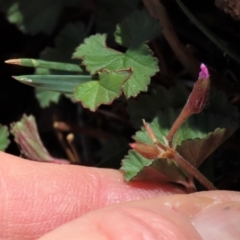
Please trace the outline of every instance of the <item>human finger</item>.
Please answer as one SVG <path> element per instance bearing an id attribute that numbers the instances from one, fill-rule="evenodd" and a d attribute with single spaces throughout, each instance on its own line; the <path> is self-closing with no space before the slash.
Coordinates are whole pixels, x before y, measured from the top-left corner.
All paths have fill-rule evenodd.
<path id="1" fill-rule="evenodd" d="M 210 240 L 226 239 L 231 240 L 240 239 L 240 231 L 239 227 L 240 219 L 240 194 L 234 192 L 213 191 L 209 192 L 197 193 L 186 195 L 176 195 L 161 197 L 156 197 L 153 199 L 142 200 L 118 204 L 91 212 L 58 228 L 52 232 L 39 239 L 40 240 L 62 240 L 67 239 L 71 240 L 76 239 L 101 240 L 144 239 L 156 240 L 161 239 L 177 240 L 182 239 L 191 239 L 198 240 L 203 239 Z"/>
<path id="2" fill-rule="evenodd" d="M 29 239 L 35 239 L 38 237 L 62 224 L 93 210 L 116 203 L 172 194 L 180 193 L 184 192 L 171 184 L 166 184 L 142 182 L 131 184 L 126 184 L 121 173 L 116 170 L 94 168 L 77 166 L 52 164 L 29 161 L 10 155 L 4 153 L 0 153 L 0 217 L 0 239 Z"/>

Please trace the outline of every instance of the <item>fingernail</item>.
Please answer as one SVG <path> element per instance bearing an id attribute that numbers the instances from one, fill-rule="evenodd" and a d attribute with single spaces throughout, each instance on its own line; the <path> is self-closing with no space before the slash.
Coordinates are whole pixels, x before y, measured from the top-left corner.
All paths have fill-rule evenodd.
<path id="1" fill-rule="evenodd" d="M 199 233 L 203 239 L 209 239 L 213 240 L 226 239 L 231 240 L 240 239 L 240 202 L 231 202 L 229 203 L 217 204 L 211 207 L 205 209 L 195 216 L 192 222 L 196 229 Z"/>

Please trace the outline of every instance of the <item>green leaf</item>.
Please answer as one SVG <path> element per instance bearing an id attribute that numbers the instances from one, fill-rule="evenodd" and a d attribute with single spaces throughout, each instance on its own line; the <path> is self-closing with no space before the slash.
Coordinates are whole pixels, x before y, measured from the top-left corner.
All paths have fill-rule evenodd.
<path id="1" fill-rule="evenodd" d="M 75 88 L 74 95 L 75 100 L 80 101 L 81 101 L 84 106 L 88 108 L 92 111 L 94 111 L 102 104 L 111 104 L 114 99 L 120 96 L 122 87 L 124 83 L 125 82 L 129 79 L 132 73 L 131 70 L 126 70 L 109 72 L 105 70 L 103 70 L 99 75 L 99 81 L 92 81 L 82 84 L 79 85 Z"/>
<path id="2" fill-rule="evenodd" d="M 0 9 L 5 12 L 8 21 L 16 25 L 21 30 L 24 32 L 34 34 L 41 32 L 48 34 L 51 34 L 56 25 L 58 19 L 65 5 L 69 4 L 69 0 L 50 0 L 46 1 L 38 0 L 2 0 L 0 4 Z"/>
<path id="3" fill-rule="evenodd" d="M 8 140 L 9 135 L 8 128 L 6 126 L 0 125 L 0 151 L 3 151 L 8 147 L 9 143 L 9 138 Z"/>
<path id="4" fill-rule="evenodd" d="M 178 183 L 183 185 L 188 186 L 187 177 L 182 171 L 177 164 L 173 161 L 168 159 L 164 159 L 150 160 L 145 158 L 135 151 L 134 150 L 130 150 L 127 156 L 123 160 L 123 164 L 121 169 L 124 173 L 124 178 L 125 176 L 126 181 L 137 180 L 158 180 Z"/>
<path id="5" fill-rule="evenodd" d="M 134 150 L 130 150 L 123 160 L 123 164 L 121 168 L 121 169 L 124 173 L 124 176 L 127 182 L 131 180 L 138 175 L 143 168 L 151 165 L 152 161 L 143 157 L 135 151 Z"/>
<path id="6" fill-rule="evenodd" d="M 75 58 L 83 59 L 83 63 L 91 74 L 95 74 L 98 70 L 105 69 L 111 71 L 127 69 L 132 69 L 133 73 L 130 79 L 124 84 L 123 91 L 126 97 L 136 96 L 140 91 L 147 91 L 147 86 L 150 82 L 150 78 L 158 71 L 157 60 L 152 56 L 152 52 L 150 50 L 146 45 L 142 45 L 136 48 L 130 48 L 124 53 L 119 52 L 109 48 L 106 45 L 106 35 L 97 34 L 85 39 L 84 43 L 77 48 L 73 56 Z"/>
<path id="7" fill-rule="evenodd" d="M 173 146 L 180 155 L 196 167 L 199 167 L 202 162 L 217 148 L 228 138 L 229 138 L 238 127 L 238 120 L 239 114 L 237 108 L 228 104 L 226 96 L 222 93 L 212 91 L 210 97 L 208 108 L 204 110 L 202 114 L 194 115 L 187 120 L 177 132 L 174 138 Z M 130 180 L 133 178 L 141 179 L 146 178 L 148 167 L 155 168 L 154 172 L 159 171 L 167 178 L 166 181 L 175 182 L 180 183 L 187 187 L 189 183 L 193 185 L 192 177 L 175 163 L 174 167 L 170 164 L 173 164 L 172 160 L 166 159 L 153 159 L 150 165 L 144 157 L 138 156 L 138 162 L 140 161 L 144 162 L 143 166 L 136 170 L 134 170 L 134 174 L 132 174 L 131 164 L 136 168 L 134 161 L 136 161 L 136 150 L 132 150 L 135 155 L 129 154 L 123 161 L 122 169 L 125 171 L 126 180 Z M 173 123 L 181 111 L 178 104 L 173 97 L 170 101 L 165 101 L 163 97 L 163 104 L 151 109 L 150 114 L 152 118 L 155 110 L 155 116 L 150 123 L 151 128 L 158 140 L 160 142 L 165 145 L 166 143 L 165 137 L 169 131 Z M 152 141 L 144 128 L 137 132 L 133 138 L 137 142 L 141 142 L 147 144 L 153 145 Z M 169 90 L 173 96 L 176 94 L 179 97 L 180 89 L 176 87 Z M 139 115 L 147 116 L 145 105 L 144 105 Z M 138 106 L 144 99 L 140 97 L 138 97 L 142 100 L 134 103 Z M 127 167 L 124 165 L 126 160 Z M 155 97 L 154 93 L 151 97 Z M 175 109 L 171 107 L 177 107 Z"/>
<path id="8" fill-rule="evenodd" d="M 127 47 L 140 45 L 154 38 L 158 35 L 159 35 L 161 30 L 158 21 L 149 16 L 149 14 L 145 11 L 134 11 L 130 16 L 125 19 L 119 24 L 118 23 L 117 28 L 115 34 L 115 41 L 121 45 Z"/>
<path id="9" fill-rule="evenodd" d="M 19 81 L 23 83 L 34 87 L 51 90 L 52 91 L 56 91 L 61 93 L 65 93 L 72 94 L 74 90 L 75 87 L 79 84 L 87 82 L 91 80 L 91 76 L 87 75 L 23 75 L 21 76 L 14 77 L 14 78 Z"/>
<path id="10" fill-rule="evenodd" d="M 58 92 L 43 90 L 38 88 L 36 89 L 35 90 L 35 94 L 40 106 L 43 108 L 49 107 L 51 103 L 58 103 L 60 98 L 62 94 Z"/>
<path id="11" fill-rule="evenodd" d="M 199 138 L 188 140 L 182 141 L 181 144 L 176 147 L 177 152 L 178 152 L 186 159 L 196 167 L 199 167 L 204 160 L 217 148 L 228 138 L 229 138 L 236 129 L 217 128 L 214 132 L 211 132 L 201 139 Z"/>

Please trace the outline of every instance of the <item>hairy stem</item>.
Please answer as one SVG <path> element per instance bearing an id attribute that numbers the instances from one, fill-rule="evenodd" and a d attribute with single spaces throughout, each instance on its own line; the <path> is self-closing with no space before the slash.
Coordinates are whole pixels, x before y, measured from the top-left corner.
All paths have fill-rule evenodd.
<path id="1" fill-rule="evenodd" d="M 183 109 L 178 117 L 175 121 L 170 130 L 167 136 L 166 137 L 167 141 L 168 140 L 169 147 L 173 148 L 172 147 L 172 145 L 173 139 L 175 135 L 178 130 L 187 119 L 188 118 L 192 115 L 189 111 L 186 110 L 188 109 L 183 108 Z"/>
<path id="2" fill-rule="evenodd" d="M 190 174 L 193 176 L 203 185 L 209 190 L 217 190 L 217 188 L 202 174 L 192 165 L 186 160 L 177 153 L 175 151 L 174 157 L 173 155 L 172 160 L 176 161 L 179 165 L 180 166 Z"/>

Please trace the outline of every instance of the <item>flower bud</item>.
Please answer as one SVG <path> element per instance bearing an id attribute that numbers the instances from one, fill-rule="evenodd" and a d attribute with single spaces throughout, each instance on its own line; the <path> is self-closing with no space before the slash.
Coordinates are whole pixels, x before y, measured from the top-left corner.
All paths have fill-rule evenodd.
<path id="1" fill-rule="evenodd" d="M 154 159 L 158 158 L 158 157 L 160 153 L 157 147 L 153 145 L 149 145 L 144 143 L 136 142 L 134 143 L 129 144 L 131 148 L 132 148 L 137 152 L 144 157 L 148 159 Z"/>
<path id="2" fill-rule="evenodd" d="M 201 112 L 205 106 L 208 99 L 209 94 L 210 90 L 210 84 L 209 73 L 207 67 L 203 64 L 201 64 L 200 67 L 201 70 L 199 74 L 199 78 L 198 79 L 194 85 L 193 89 L 185 105 L 180 114 L 173 124 L 166 138 L 168 141 L 169 146 L 172 147 L 172 142 L 175 135 L 175 134 L 182 125 L 191 115 L 196 114 Z"/>
<path id="3" fill-rule="evenodd" d="M 201 67 L 201 70 L 199 74 L 199 78 L 198 79 L 194 85 L 193 89 L 186 104 L 184 108 L 189 112 L 192 114 L 196 114 L 201 112 L 205 106 L 209 96 L 210 88 L 210 84 L 209 73 L 207 67 L 203 64 L 201 64 L 200 69 Z"/>

